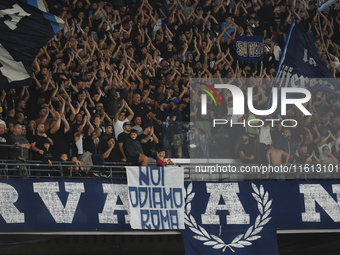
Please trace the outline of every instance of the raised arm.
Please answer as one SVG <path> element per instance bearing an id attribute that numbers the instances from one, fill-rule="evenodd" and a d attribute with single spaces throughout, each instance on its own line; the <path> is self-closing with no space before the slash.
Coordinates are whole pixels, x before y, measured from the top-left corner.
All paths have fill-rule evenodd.
<path id="1" fill-rule="evenodd" d="M 57 119 L 55 125 L 50 129 L 50 133 L 53 134 L 55 134 L 60 128 L 61 121 L 61 117 L 59 113 L 56 111 L 55 112 L 56 117 L 57 115 Z"/>
<path id="2" fill-rule="evenodd" d="M 120 108 L 119 108 L 115 116 L 114 121 L 117 122 L 118 120 L 119 115 L 123 109 L 126 104 L 125 100 L 124 99 Z"/>
<path id="3" fill-rule="evenodd" d="M 130 123 L 131 122 L 134 116 L 134 112 L 132 110 L 129 106 L 130 105 L 126 104 L 126 107 L 129 113 L 128 119 Z"/>
<path id="4" fill-rule="evenodd" d="M 65 117 L 65 114 L 64 113 L 60 113 L 61 121 L 63 122 L 64 126 L 64 133 L 66 133 L 70 130 L 70 126 L 68 122 Z"/>

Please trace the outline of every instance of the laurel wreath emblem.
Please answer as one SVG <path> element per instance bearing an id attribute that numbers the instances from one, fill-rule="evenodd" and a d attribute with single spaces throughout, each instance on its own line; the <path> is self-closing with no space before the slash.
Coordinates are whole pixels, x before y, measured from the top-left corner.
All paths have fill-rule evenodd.
<path id="1" fill-rule="evenodd" d="M 185 222 L 189 227 L 189 229 L 197 235 L 192 237 L 198 240 L 204 242 L 203 244 L 207 246 L 212 246 L 213 249 L 222 249 L 223 253 L 228 247 L 232 252 L 236 251 L 232 248 L 243 248 L 247 246 L 251 246 L 253 241 L 260 239 L 261 237 L 259 234 L 262 230 L 265 225 L 270 221 L 271 217 L 269 217 L 271 210 L 272 200 L 273 199 L 269 200 L 269 194 L 264 189 L 262 184 L 258 190 L 257 186 L 253 183 L 251 183 L 252 188 L 254 192 L 252 195 L 257 202 L 257 206 L 259 211 L 259 215 L 256 218 L 255 222 L 252 226 L 248 228 L 246 232 L 237 236 L 233 239 L 231 243 L 227 244 L 220 238 L 217 236 L 209 234 L 204 228 L 196 223 L 196 221 L 192 215 L 190 215 L 191 211 L 191 202 L 196 194 L 192 190 L 192 183 L 190 183 L 187 188 L 186 192 L 185 215 L 184 213 Z"/>

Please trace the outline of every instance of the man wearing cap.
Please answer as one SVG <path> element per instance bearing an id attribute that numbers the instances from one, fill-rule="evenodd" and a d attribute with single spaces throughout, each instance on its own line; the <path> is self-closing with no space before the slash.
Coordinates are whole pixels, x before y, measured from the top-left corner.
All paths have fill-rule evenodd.
<path id="1" fill-rule="evenodd" d="M 127 142 L 130 138 L 131 125 L 130 122 L 125 122 L 123 125 L 123 132 L 119 134 L 118 139 L 118 143 L 119 149 L 122 155 L 122 161 L 125 162 L 127 161 L 127 158 L 125 154 L 125 147 L 127 143 Z"/>
<path id="2" fill-rule="evenodd" d="M 119 38 L 121 37 L 120 30 L 117 28 L 116 27 L 113 31 L 113 32 L 112 36 L 115 41 Z"/>
<path id="3" fill-rule="evenodd" d="M 173 147 L 178 153 L 178 158 L 182 158 L 182 116 L 181 112 L 178 107 L 180 101 L 176 98 L 171 99 L 170 105 L 172 110 L 172 111 L 170 115 L 170 119 L 165 120 L 169 122 L 170 122 L 169 130 L 168 131 L 172 132 L 172 141 Z M 171 152 L 169 150 L 169 156 Z"/>

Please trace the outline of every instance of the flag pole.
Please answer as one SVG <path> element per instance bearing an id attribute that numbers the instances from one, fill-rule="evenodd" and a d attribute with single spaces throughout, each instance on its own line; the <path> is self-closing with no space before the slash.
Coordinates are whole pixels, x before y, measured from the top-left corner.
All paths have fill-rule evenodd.
<path id="1" fill-rule="evenodd" d="M 331 60 L 331 59 L 327 49 L 326 44 L 325 44 L 323 35 L 322 30 L 321 24 L 320 13 L 322 12 L 318 11 L 317 16 L 318 14 L 318 20 L 320 33 L 322 41 L 323 49 L 324 47 L 327 56 L 329 60 L 330 62 Z"/>

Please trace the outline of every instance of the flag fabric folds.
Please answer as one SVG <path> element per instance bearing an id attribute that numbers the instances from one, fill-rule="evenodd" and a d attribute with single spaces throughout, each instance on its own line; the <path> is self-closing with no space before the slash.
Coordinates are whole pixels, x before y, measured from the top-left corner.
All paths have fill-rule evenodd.
<path id="1" fill-rule="evenodd" d="M 23 2 L 33 6 L 43 11 L 43 14 L 46 19 L 50 21 L 50 25 L 51 25 L 55 33 L 59 32 L 64 26 L 64 21 L 60 18 L 55 16 L 47 11 L 45 4 L 43 0 L 20 0 Z"/>
<path id="2" fill-rule="evenodd" d="M 237 60 L 242 61 L 246 61 L 250 62 L 255 61 L 262 61 L 263 59 L 263 37 L 261 36 L 237 36 L 235 37 L 236 45 L 236 52 Z"/>
<path id="3" fill-rule="evenodd" d="M 41 47 L 45 45 L 63 26 L 62 20 L 42 10 L 47 10 L 41 5 L 42 1 L 38 0 L 28 0 L 24 1 L 12 0 L 0 1 L 0 31 L 1 35 L 0 40 L 0 88 L 28 86 L 31 84 L 31 65 Z M 36 7 L 31 5 L 36 3 Z"/>
<path id="4" fill-rule="evenodd" d="M 323 11 L 325 9 L 334 3 L 338 1 L 336 0 L 317 0 L 317 7 L 319 12 Z"/>
<path id="5" fill-rule="evenodd" d="M 340 87 L 334 78 L 332 74 L 323 61 L 322 61 L 317 52 L 313 41 L 299 24 L 294 21 L 292 24 L 288 38 L 280 63 L 275 80 L 275 86 L 282 87 L 299 87 L 306 88 L 311 91 L 323 90 L 340 96 Z"/>

